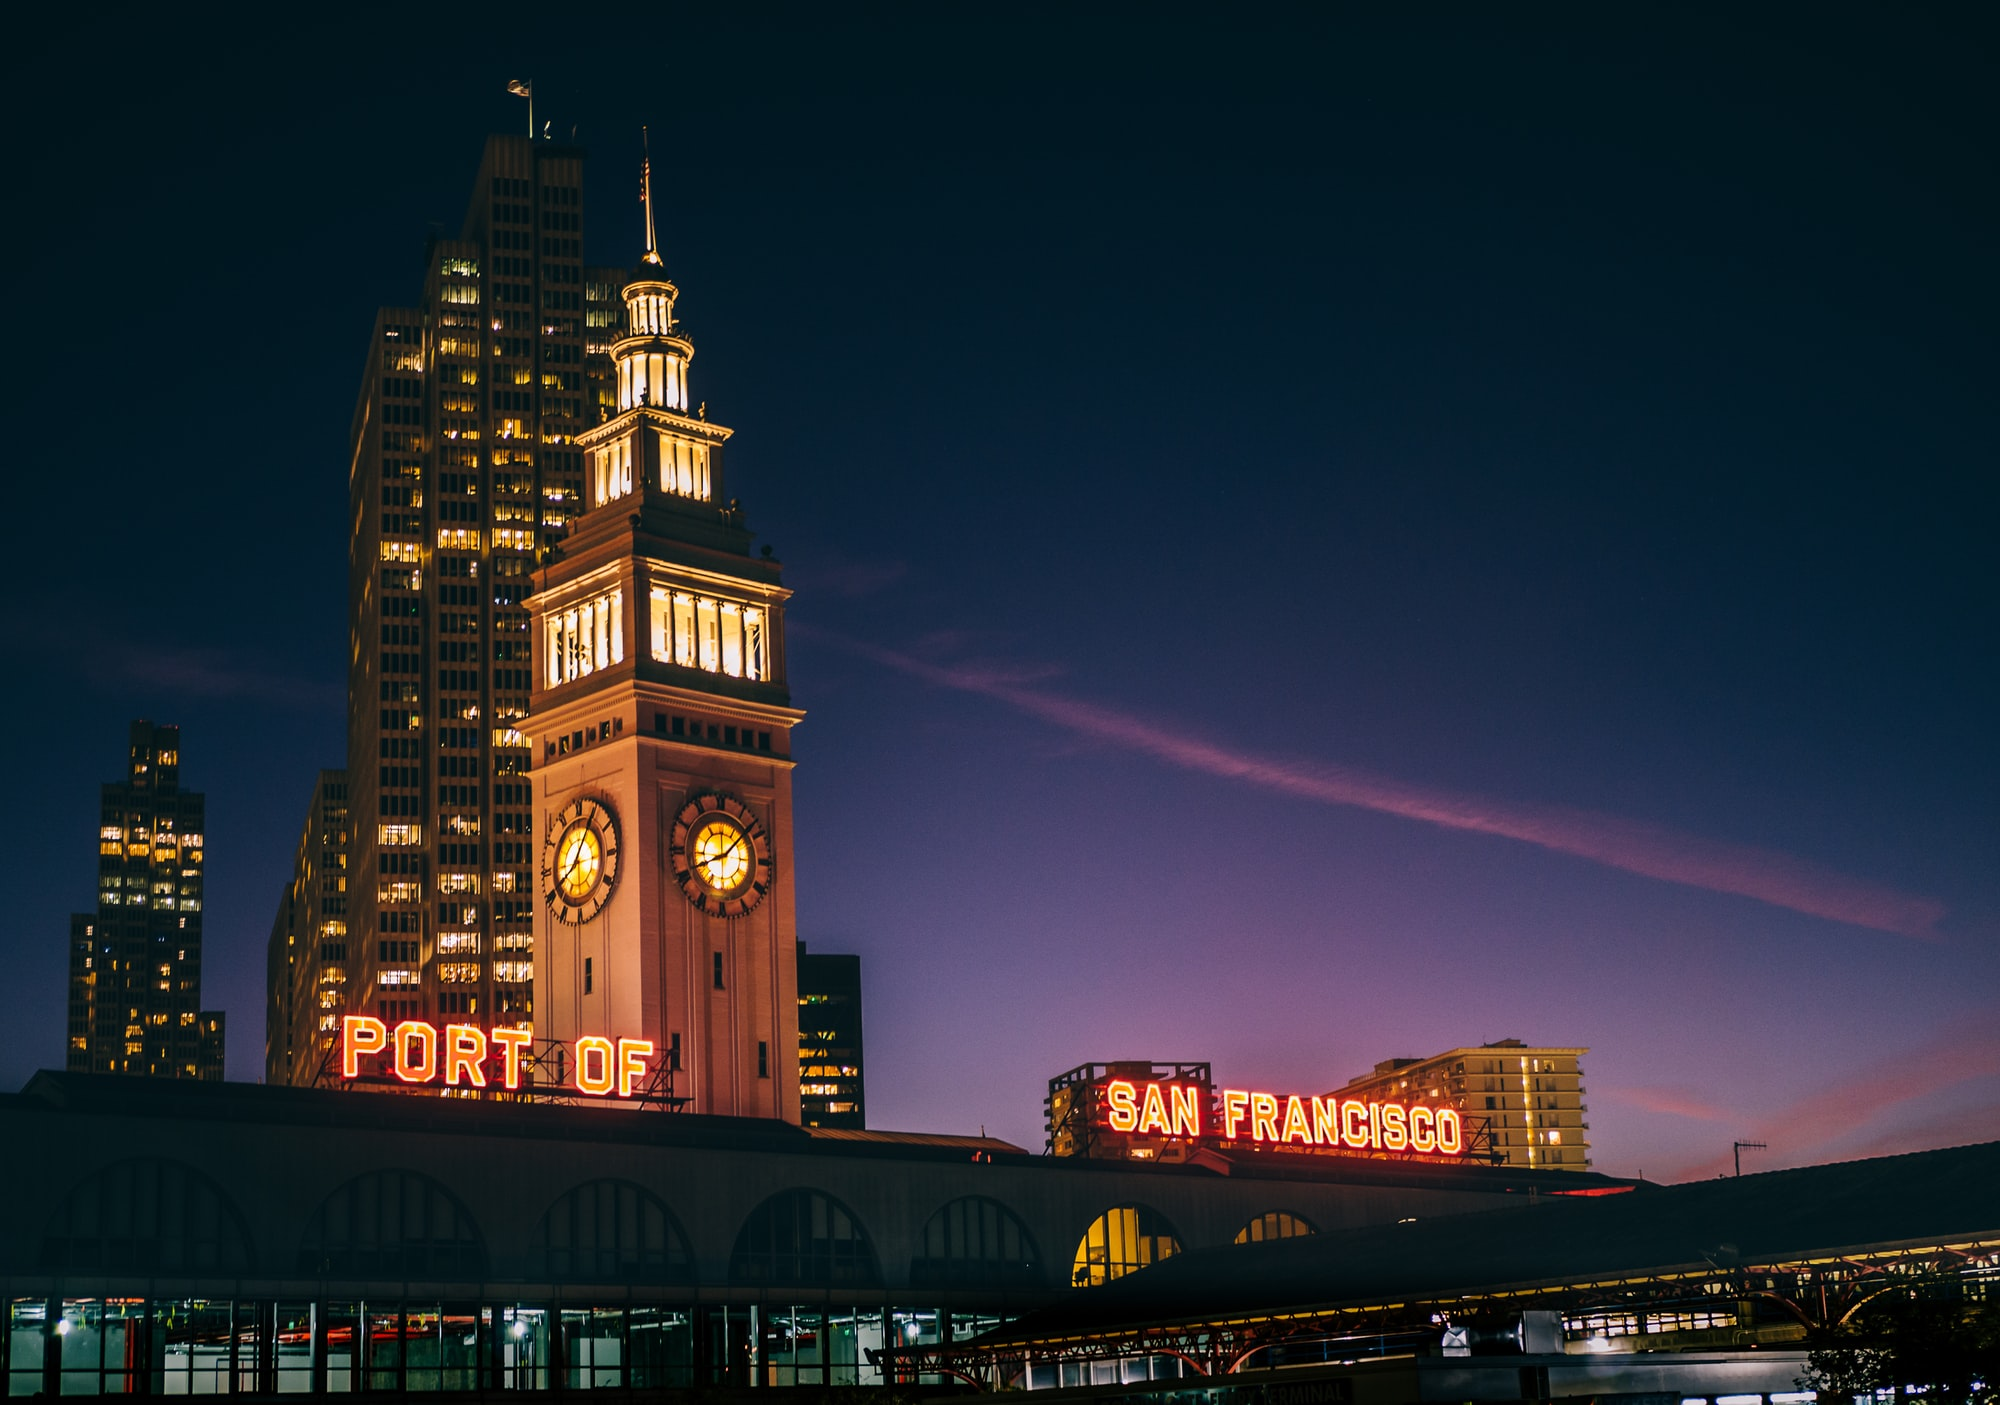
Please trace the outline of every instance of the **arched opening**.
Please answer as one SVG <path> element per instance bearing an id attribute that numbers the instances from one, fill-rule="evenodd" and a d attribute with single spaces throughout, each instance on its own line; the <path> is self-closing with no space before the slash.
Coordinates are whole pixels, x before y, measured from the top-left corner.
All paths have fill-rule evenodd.
<path id="1" fill-rule="evenodd" d="M 928 1219 L 920 1232 L 910 1274 L 911 1286 L 919 1288 L 972 1286 L 1038 1288 L 1044 1285 L 1044 1269 L 1032 1236 L 1019 1218 L 1004 1205 L 986 1196 L 967 1196 L 947 1202 Z"/>
<path id="2" fill-rule="evenodd" d="M 1235 1235 L 1234 1244 L 1243 1244 L 1310 1236 L 1318 1233 L 1317 1228 L 1303 1217 L 1287 1211 L 1270 1211 L 1253 1218 Z"/>
<path id="3" fill-rule="evenodd" d="M 249 1273 L 253 1264 L 248 1235 L 240 1215 L 219 1186 L 189 1165 L 156 1158 L 136 1158 L 115 1163 L 83 1179 L 72 1189 L 41 1242 L 41 1268 L 56 1273 Z"/>
<path id="4" fill-rule="evenodd" d="M 845 1205 L 821 1191 L 800 1188 L 775 1194 L 754 1209 L 739 1231 L 731 1256 L 730 1274 L 734 1282 L 800 1286 L 877 1286 L 881 1282 L 873 1248 L 864 1230 Z"/>
<path id="5" fill-rule="evenodd" d="M 1077 1246 L 1070 1279 L 1074 1287 L 1097 1287 L 1172 1256 L 1182 1249 L 1177 1232 L 1164 1215 L 1145 1205 L 1123 1205 L 1109 1209 L 1092 1222 Z"/>
<path id="6" fill-rule="evenodd" d="M 555 1282 L 629 1283 L 688 1282 L 694 1278 L 693 1258 L 681 1225 L 658 1197 L 632 1182 L 604 1179 L 579 1185 L 553 1202 L 535 1229 L 529 1248 L 528 1271 L 530 1278 Z"/>
<path id="7" fill-rule="evenodd" d="M 297 1267 L 300 1275 L 345 1278 L 410 1279 L 414 1278 L 477 1279 L 485 1277 L 487 1259 L 483 1237 L 462 1204 L 443 1185 L 417 1172 L 377 1171 L 357 1176 L 337 1187 L 315 1211 L 302 1236 Z"/>

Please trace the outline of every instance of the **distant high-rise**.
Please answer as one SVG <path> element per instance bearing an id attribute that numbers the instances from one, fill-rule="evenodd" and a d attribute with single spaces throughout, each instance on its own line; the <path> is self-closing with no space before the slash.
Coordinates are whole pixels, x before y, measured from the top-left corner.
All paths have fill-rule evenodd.
<path id="1" fill-rule="evenodd" d="M 615 406 L 608 345 L 619 334 L 621 273 L 587 270 L 582 263 L 582 153 L 574 147 L 507 137 L 489 138 L 460 237 L 431 241 L 418 304 L 378 311 L 352 426 L 348 774 L 350 831 L 346 1009 L 388 1018 L 476 1017 L 481 1024 L 526 1024 L 532 1012 L 536 841 L 525 736 L 532 661 L 525 601 L 538 551 L 560 538 L 584 505 L 584 460 L 574 438 Z"/>
<path id="2" fill-rule="evenodd" d="M 267 948 L 266 1082 L 307 1086 L 315 1082 L 337 1035 L 349 984 L 349 947 L 346 914 L 349 837 L 346 776 L 343 771 L 320 771 L 296 854 L 293 873 L 281 899 Z"/>
<path id="3" fill-rule="evenodd" d="M 1478 1158 L 1522 1168 L 1584 1171 L 1591 1167 L 1580 1060 L 1587 1048 L 1530 1046 L 1515 1038 L 1476 1047 L 1461 1047 L 1424 1059 L 1389 1059 L 1335 1091 L 1343 1098 L 1373 1098 L 1409 1102 L 1431 1101 L 1459 1109 Z"/>
<path id="4" fill-rule="evenodd" d="M 178 727 L 136 721 L 131 725 L 127 780 L 101 787 L 97 912 L 71 916 L 67 1070 L 217 1080 L 223 1077 L 224 1015 L 200 1008 L 204 838 L 204 796 L 179 788 Z"/>
<path id="5" fill-rule="evenodd" d="M 802 1124 L 825 1128 L 865 1129 L 862 997 L 859 956 L 835 954 L 810 954 L 802 940 L 797 946 L 799 1022 L 799 1066 Z"/>

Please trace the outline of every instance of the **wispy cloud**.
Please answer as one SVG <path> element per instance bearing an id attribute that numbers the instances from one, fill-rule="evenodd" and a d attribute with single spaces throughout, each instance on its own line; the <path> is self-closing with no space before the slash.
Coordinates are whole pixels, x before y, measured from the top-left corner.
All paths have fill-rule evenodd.
<path id="1" fill-rule="evenodd" d="M 1988 1022 L 1965 1021 L 1945 1030 L 1917 1049 L 1898 1053 L 1882 1072 L 1856 1080 L 1842 1081 L 1774 1113 L 1749 1122 L 1745 1134 L 1768 1144 L 1773 1164 L 1799 1165 L 1869 1129 L 1870 1124 L 1901 1106 L 1977 1078 L 2000 1075 L 2000 1034 L 1987 1027 Z M 1850 1155 L 1868 1155 L 1872 1149 L 1914 1150 L 1922 1143 L 1914 1132 L 1881 1132 L 1868 1144 L 1848 1150 Z M 1686 1167 L 1671 1178 L 1685 1180 L 1709 1178 L 1731 1169 L 1732 1157 L 1725 1155 Z"/>
<path id="2" fill-rule="evenodd" d="M 1931 938 L 1945 910 L 1940 902 L 1844 875 L 1782 853 L 1706 839 L 1660 826 L 1575 808 L 1505 801 L 1397 781 L 1347 767 L 1277 758 L 1218 745 L 1138 716 L 1023 685 L 1038 675 L 982 666 L 943 665 L 818 629 L 798 631 L 933 684 L 988 697 L 1066 729 L 1191 770 L 1331 804 L 1363 808 L 1452 829 L 1504 837 L 1640 875 L 1751 899 L 1817 917 L 1906 936 Z"/>
<path id="3" fill-rule="evenodd" d="M 1696 1096 L 1685 1089 L 1662 1086 L 1602 1087 L 1599 1094 L 1645 1111 L 1706 1121 L 1722 1121 L 1732 1116 L 1729 1112 Z"/>
<path id="4" fill-rule="evenodd" d="M 1846 1154 L 1856 1159 L 1909 1152 L 1914 1150 L 1967 1145 L 2000 1139 L 2000 1104 L 1989 1104 L 1957 1112 L 1949 1116 L 1880 1132 L 1863 1143 L 1848 1148 Z"/>

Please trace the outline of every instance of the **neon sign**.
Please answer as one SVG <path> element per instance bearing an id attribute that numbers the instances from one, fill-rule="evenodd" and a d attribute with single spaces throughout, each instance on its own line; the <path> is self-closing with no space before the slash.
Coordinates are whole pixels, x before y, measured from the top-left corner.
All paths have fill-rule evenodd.
<path id="1" fill-rule="evenodd" d="M 511 1028 L 484 1029 L 468 1024 L 448 1024 L 441 1029 L 422 1020 L 405 1020 L 390 1028 L 378 1017 L 348 1014 L 341 1022 L 341 1076 L 351 1080 L 362 1076 L 362 1059 L 372 1057 L 404 1084 L 421 1085 L 441 1081 L 447 1086 L 487 1088 L 491 1064 L 497 1060 L 499 1085 L 508 1091 L 521 1088 L 523 1064 L 534 1040 L 531 1031 Z M 647 1061 L 656 1051 L 652 1040 L 587 1036 L 575 1040 L 572 1082 L 575 1091 L 591 1096 L 629 1098 L 648 1076 Z"/>
<path id="2" fill-rule="evenodd" d="M 1452 1107 L 1292 1095 L 1232 1089 L 1218 1090 L 1214 1109 L 1208 1106 L 1207 1089 L 1199 1084 L 1161 1083 L 1114 1079 L 1103 1084 L 1101 1104 L 1105 1124 L 1112 1132 L 1320 1148 L 1331 1150 L 1458 1156 L 1464 1153 L 1463 1119 Z"/>

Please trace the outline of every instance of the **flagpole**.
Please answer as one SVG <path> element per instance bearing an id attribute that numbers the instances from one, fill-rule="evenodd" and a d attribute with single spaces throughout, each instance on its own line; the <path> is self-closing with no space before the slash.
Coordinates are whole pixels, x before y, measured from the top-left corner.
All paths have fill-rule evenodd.
<path id="1" fill-rule="evenodd" d="M 528 138 L 531 142 L 534 138 L 532 80 L 523 80 L 515 79 L 508 82 L 508 92 L 513 95 L 524 97 L 528 100 Z"/>

